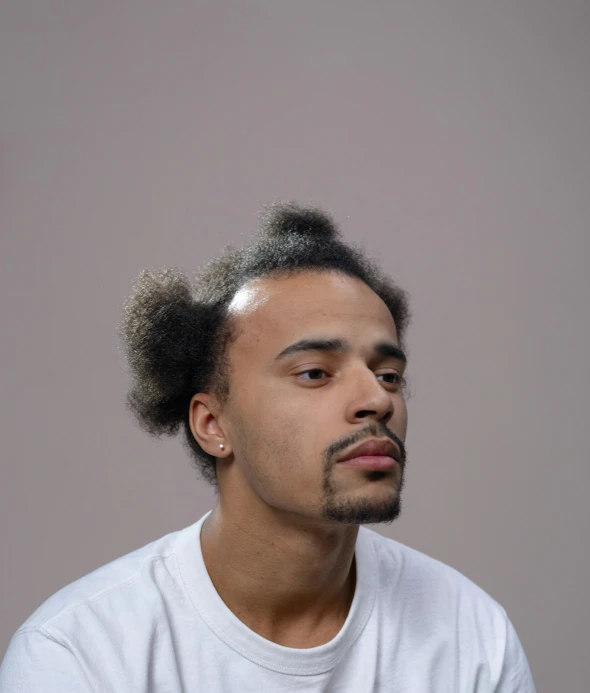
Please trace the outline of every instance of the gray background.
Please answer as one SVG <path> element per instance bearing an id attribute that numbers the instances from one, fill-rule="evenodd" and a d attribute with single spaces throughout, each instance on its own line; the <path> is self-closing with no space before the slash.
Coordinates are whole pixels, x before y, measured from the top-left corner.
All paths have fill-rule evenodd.
<path id="1" fill-rule="evenodd" d="M 135 425 L 123 404 L 128 380 L 115 333 L 122 304 L 141 268 L 173 265 L 192 272 L 227 243 L 244 243 L 254 228 L 260 204 L 278 197 L 316 203 L 334 212 L 347 239 L 360 243 L 410 292 L 415 317 L 410 330 L 408 466 L 402 517 L 390 527 L 372 527 L 457 568 L 504 605 L 523 643 L 539 691 L 586 691 L 590 672 L 588 652 L 589 586 L 589 346 L 590 9 L 588 2 L 411 0 L 406 2 L 261 2 L 62 2 L 3 1 L 0 14 L 2 401 L 1 541 L 2 585 L 0 649 L 3 653 L 14 630 L 53 592 L 89 571 L 168 532 L 192 523 L 212 506 L 213 492 L 198 481 L 179 440 L 152 440 Z"/>

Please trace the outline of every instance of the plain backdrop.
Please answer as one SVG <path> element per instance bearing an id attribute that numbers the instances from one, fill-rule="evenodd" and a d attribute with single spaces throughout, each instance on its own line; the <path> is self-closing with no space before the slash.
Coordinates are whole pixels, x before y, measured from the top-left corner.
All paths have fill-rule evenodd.
<path id="1" fill-rule="evenodd" d="M 121 307 L 141 269 L 175 266 L 192 273 L 225 245 L 247 243 L 263 203 L 278 198 L 316 204 L 334 213 L 347 240 L 359 243 L 411 296 L 414 319 L 408 334 L 410 387 L 407 473 L 402 515 L 393 525 L 372 528 L 449 564 L 476 582 L 505 607 L 519 634 L 539 691 L 587 691 L 590 560 L 588 556 L 590 463 L 589 425 L 590 5 L 585 0 L 497 0 L 484 2 L 343 0 L 164 2 L 4 0 L 0 7 L 0 300 L 2 305 L 0 537 L 1 560 L 0 653 L 15 630 L 50 594 L 106 562 L 199 519 L 212 505 L 215 495 L 197 476 L 179 439 L 153 440 L 135 424 L 124 405 L 128 376 L 116 336 Z"/>

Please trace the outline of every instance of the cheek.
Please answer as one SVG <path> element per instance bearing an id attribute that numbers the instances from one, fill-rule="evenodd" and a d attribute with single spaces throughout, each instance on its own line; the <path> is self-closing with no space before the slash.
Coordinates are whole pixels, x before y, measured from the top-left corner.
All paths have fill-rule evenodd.
<path id="1" fill-rule="evenodd" d="M 396 413 L 396 417 L 399 423 L 400 437 L 402 437 L 402 440 L 405 440 L 405 436 L 407 431 L 408 421 L 408 413 L 406 405 L 404 401 L 402 404 L 398 406 Z"/>
<path id="2" fill-rule="evenodd" d="M 250 389 L 246 392 L 242 390 L 241 397 L 235 399 L 231 416 L 235 442 L 235 454 L 247 465 L 265 476 L 272 476 L 276 470 L 292 469 L 293 459 L 297 457 L 300 440 L 304 429 L 292 411 L 284 411 L 284 401 L 269 396 L 268 389 L 263 395 Z"/>
<path id="3" fill-rule="evenodd" d="M 322 468 L 324 448 L 329 440 L 329 427 L 330 406 L 312 406 L 314 397 L 297 397 L 259 376 L 254 382 L 244 379 L 236 389 L 230 415 L 235 436 L 235 453 L 259 478 L 276 479 L 298 476 L 303 479 L 315 470 L 319 472 Z"/>
<path id="4" fill-rule="evenodd" d="M 302 464 L 301 456 L 305 447 L 305 428 L 298 419 L 294 419 L 284 412 L 274 412 L 272 417 L 259 427 L 259 439 L 262 449 L 266 454 L 267 459 L 273 460 L 274 465 L 282 471 L 288 471 Z"/>
<path id="5" fill-rule="evenodd" d="M 250 450 L 249 463 L 254 467 L 259 478 L 269 480 L 274 487 L 277 485 L 283 488 L 292 487 L 292 483 L 296 483 L 299 493 L 303 491 L 303 485 L 310 474 L 310 470 L 321 466 L 321 452 L 315 449 L 314 442 L 318 428 L 317 421 L 314 426 L 312 421 L 307 422 L 302 416 L 301 411 L 293 412 L 278 411 L 274 410 L 271 415 L 264 420 L 256 420 L 256 429 L 250 437 Z"/>

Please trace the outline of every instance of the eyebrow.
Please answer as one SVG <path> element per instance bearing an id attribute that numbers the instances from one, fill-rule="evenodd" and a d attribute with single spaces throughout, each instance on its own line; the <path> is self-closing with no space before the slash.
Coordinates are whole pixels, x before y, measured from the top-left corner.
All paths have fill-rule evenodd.
<path id="1" fill-rule="evenodd" d="M 289 346 L 282 351 L 275 357 L 275 362 L 296 353 L 310 351 L 326 351 L 342 353 L 350 350 L 350 345 L 346 340 L 337 338 L 328 339 L 316 338 L 304 338 Z M 376 354 L 387 357 L 392 357 L 406 364 L 407 362 L 407 357 L 403 350 L 397 345 L 390 342 L 380 341 L 373 344 L 373 350 Z"/>

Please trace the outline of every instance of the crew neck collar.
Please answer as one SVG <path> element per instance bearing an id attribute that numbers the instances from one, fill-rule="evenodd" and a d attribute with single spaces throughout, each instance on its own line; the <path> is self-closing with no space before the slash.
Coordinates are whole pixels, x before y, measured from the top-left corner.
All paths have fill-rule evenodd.
<path id="1" fill-rule="evenodd" d="M 204 562 L 201 545 L 201 529 L 211 510 L 199 520 L 182 531 L 177 551 L 178 561 L 182 579 L 190 600 L 198 614 L 214 634 L 235 651 L 256 664 L 281 673 L 299 675 L 310 675 L 323 673 L 332 669 L 365 628 L 373 608 L 376 594 L 376 573 L 377 561 L 370 531 L 360 525 L 355 546 L 356 572 L 355 592 L 350 609 L 344 624 L 336 636 L 328 642 L 317 647 L 302 649 L 283 646 L 264 638 L 244 624 L 224 603 L 212 582 Z"/>

